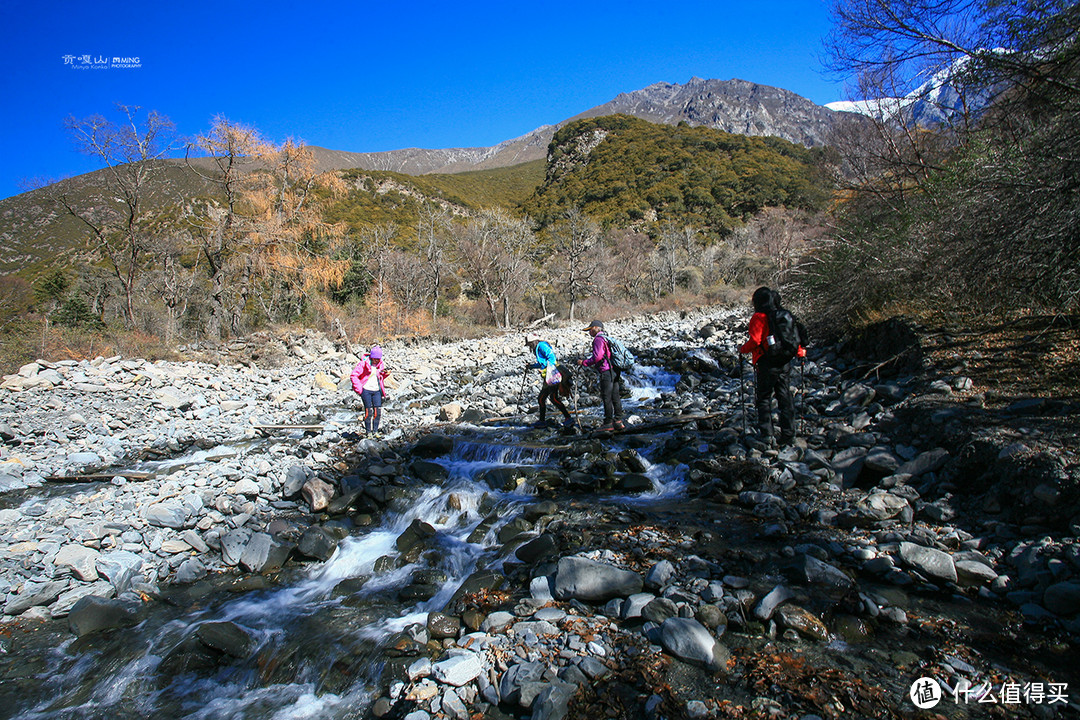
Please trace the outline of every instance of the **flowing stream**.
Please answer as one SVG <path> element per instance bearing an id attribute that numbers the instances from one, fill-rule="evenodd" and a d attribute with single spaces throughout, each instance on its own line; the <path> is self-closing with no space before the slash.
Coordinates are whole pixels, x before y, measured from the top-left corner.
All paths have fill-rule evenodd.
<path id="1" fill-rule="evenodd" d="M 449 477 L 444 484 L 415 487 L 405 508 L 382 515 L 378 526 L 353 532 L 326 562 L 287 567 L 273 583 L 257 576 L 238 583 L 235 578 L 218 578 L 183 587 L 164 589 L 163 600 L 149 603 L 139 626 L 75 639 L 61 627 L 40 634 L 38 652 L 29 654 L 23 676 L 9 682 L 0 699 L 13 717 L 24 719 L 106 717 L 116 720 L 153 717 L 298 719 L 359 717 L 366 708 L 383 660 L 380 649 L 388 640 L 445 606 L 464 579 L 479 567 L 499 571 L 497 532 L 535 498 L 521 493 L 494 490 L 482 480 L 484 473 L 502 469 L 540 470 L 552 462 L 551 447 L 525 443 L 523 430 L 511 428 L 468 428 L 456 437 L 452 452 L 434 460 L 445 467 Z M 654 489 L 636 496 L 598 498 L 597 502 L 642 504 L 673 498 L 683 492 L 685 468 L 649 461 L 651 447 L 638 448 Z M 632 398 L 627 404 L 631 411 L 672 390 L 679 376 L 651 368 L 627 378 Z M 395 540 L 417 519 L 437 530 L 428 551 L 413 563 L 401 564 Z M 176 460 L 145 464 L 136 469 L 167 475 L 174 468 L 244 453 L 242 445 L 195 453 Z M 199 639 L 219 631 L 233 634 L 235 647 L 209 658 Z M 418 585 L 436 588 L 433 595 L 419 598 L 408 590 Z M 554 434 L 552 444 L 564 444 L 566 439 Z"/>

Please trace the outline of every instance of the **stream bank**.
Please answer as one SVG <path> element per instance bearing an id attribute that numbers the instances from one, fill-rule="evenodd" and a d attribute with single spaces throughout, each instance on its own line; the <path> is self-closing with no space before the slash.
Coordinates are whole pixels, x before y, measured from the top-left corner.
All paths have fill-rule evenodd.
<path id="1" fill-rule="evenodd" d="M 340 404 L 342 356 L 273 370 L 208 365 L 172 385 L 192 399 L 187 409 L 138 411 L 139 398 L 162 392 L 141 366 L 117 358 L 99 363 L 121 382 L 95 384 L 92 370 L 53 368 L 62 382 L 13 392 L 5 400 L 5 460 L 28 468 L 13 478 L 31 486 L 49 462 L 71 462 L 72 448 L 125 458 L 139 441 L 180 455 L 152 484 L 114 480 L 51 497 L 22 495 L 0 519 L 28 534 L 7 547 L 8 609 L 36 599 L 10 621 L 3 667 L 4 696 L 20 717 L 132 716 L 247 717 L 580 717 L 601 711 L 613 717 L 883 717 L 914 714 L 908 692 L 918 677 L 937 677 L 947 691 L 989 683 L 996 694 L 1014 686 L 1029 691 L 1017 704 L 943 701 L 936 711 L 952 717 L 1052 716 L 1074 712 L 1059 690 L 1072 684 L 1076 585 L 1075 463 L 1034 435 L 970 434 L 963 378 L 927 378 L 919 371 L 861 382 L 849 361 L 826 349 L 813 354 L 803 376 L 802 437 L 797 447 L 778 451 L 742 439 L 745 386 L 734 353 L 742 323 L 735 315 L 715 311 L 642 319 L 613 327 L 640 355 L 630 433 L 583 438 L 496 419 L 520 415 L 523 353 L 514 337 L 450 347 L 389 349 L 388 357 L 416 364 L 408 385 L 395 394 L 386 441 L 355 439 L 355 410 Z M 116 627 L 82 633 L 57 602 L 89 587 L 98 618 L 118 617 Z M 184 422 L 236 449 L 187 460 Z M 31 406 L 51 407 L 59 418 L 79 414 L 85 425 L 37 433 Z M 262 440 L 254 426 L 318 424 L 321 429 Z M 561 356 L 583 344 L 579 330 L 550 333 Z M 246 402 L 230 430 L 206 431 Z M 702 418 L 638 433 L 660 418 Z M 140 412 L 168 429 L 153 436 L 137 419 Z M 140 564 L 113 569 L 119 551 L 137 556 Z M 1032 493 L 1015 493 L 1017 477 L 1029 480 Z M 316 390 L 320 371 L 334 388 Z M 105 393 L 73 384 L 106 385 Z M 587 391 L 580 406 L 596 407 Z"/>

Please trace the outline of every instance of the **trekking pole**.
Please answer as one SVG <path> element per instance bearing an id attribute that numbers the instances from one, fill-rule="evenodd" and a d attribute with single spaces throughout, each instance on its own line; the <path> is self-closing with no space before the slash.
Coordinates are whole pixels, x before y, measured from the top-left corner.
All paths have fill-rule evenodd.
<path id="1" fill-rule="evenodd" d="M 806 433 L 806 428 L 804 422 L 805 400 L 805 358 L 800 356 L 800 374 L 799 393 L 798 416 L 797 426 L 799 434 L 805 437 Z"/>
<path id="2" fill-rule="evenodd" d="M 742 417 L 742 428 L 744 437 L 747 433 L 746 399 L 745 388 L 745 356 L 740 353 L 740 406 Z"/>
<path id="3" fill-rule="evenodd" d="M 527 366 L 523 371 L 521 387 L 519 393 L 519 406 L 522 410 L 522 415 L 527 414 L 527 408 L 525 407 L 524 396 L 525 383 L 526 383 L 529 368 Z"/>

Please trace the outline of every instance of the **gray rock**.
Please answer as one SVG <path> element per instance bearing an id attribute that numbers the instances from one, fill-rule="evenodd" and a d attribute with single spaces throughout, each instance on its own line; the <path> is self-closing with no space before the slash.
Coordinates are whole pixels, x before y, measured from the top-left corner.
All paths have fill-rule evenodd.
<path id="1" fill-rule="evenodd" d="M 778 585 L 760 600 L 754 609 L 753 613 L 759 620 L 766 621 L 771 619 L 777 608 L 785 602 L 793 598 L 794 594 L 791 590 L 782 585 Z"/>
<path id="2" fill-rule="evenodd" d="M 0 474 L 0 493 L 16 490 L 27 489 L 28 485 L 21 477 L 17 477 L 6 472 Z M 18 511 L 10 510 L 6 510 L 3 512 L 13 512 L 21 515 Z"/>
<path id="3" fill-rule="evenodd" d="M 1048 610 L 1056 615 L 1064 617 L 1070 617 L 1080 612 L 1080 583 L 1069 581 L 1053 584 L 1045 591 L 1042 604 Z"/>
<path id="4" fill-rule="evenodd" d="M 79 469 L 95 468 L 102 465 L 102 459 L 98 454 L 91 452 L 78 452 L 69 454 L 66 459 L 66 465 Z"/>
<path id="5" fill-rule="evenodd" d="M 93 595 L 89 595 L 82 598 L 72 607 L 68 616 L 69 627 L 77 636 L 82 637 L 94 632 L 123 627 L 128 627 L 137 623 L 136 614 L 123 603 L 114 599 L 101 598 Z"/>
<path id="6" fill-rule="evenodd" d="M 673 601 L 667 598 L 656 598 L 647 604 L 641 611 L 641 616 L 644 620 L 656 623 L 661 624 L 668 619 L 675 617 L 679 614 L 679 608 Z"/>
<path id="7" fill-rule="evenodd" d="M 563 600 L 575 599 L 594 604 L 602 603 L 617 597 L 627 597 L 641 591 L 643 587 L 643 579 L 636 573 L 584 558 L 574 556 L 561 558 L 558 564 L 554 584 L 554 595 L 556 599 Z"/>
<path id="8" fill-rule="evenodd" d="M 265 533 L 253 533 L 239 559 L 239 565 L 250 572 L 258 573 L 269 572 L 279 569 L 283 566 L 294 546 L 288 543 L 284 543 Z"/>
<path id="9" fill-rule="evenodd" d="M 924 452 L 920 454 L 915 458 L 903 464 L 897 469 L 896 474 L 907 474 L 915 477 L 930 472 L 934 472 L 940 469 L 948 460 L 950 455 L 947 450 L 940 448 Z"/>
<path id="10" fill-rule="evenodd" d="M 908 502 L 903 498 L 887 493 L 873 493 L 856 502 L 856 510 L 861 516 L 874 521 L 886 520 L 900 515 L 903 510 L 908 507 Z"/>
<path id="11" fill-rule="evenodd" d="M 417 518 L 410 525 L 395 541 L 396 547 L 400 552 L 405 553 L 434 536 L 436 532 L 434 527 L 427 523 Z"/>
<path id="12" fill-rule="evenodd" d="M 931 578 L 956 583 L 957 579 L 957 572 L 952 558 L 949 554 L 939 550 L 922 546 L 908 542 L 900 542 L 899 555 L 902 561 L 910 567 Z"/>
<path id="13" fill-rule="evenodd" d="M 174 581 L 180 584 L 187 584 L 198 581 L 207 575 L 207 569 L 198 558 L 187 558 L 181 562 L 176 571 Z"/>
<path id="14" fill-rule="evenodd" d="M 515 616 L 508 612 L 502 611 L 496 611 L 487 616 L 481 625 L 481 630 L 485 632 L 495 632 L 505 627 L 515 620 Z"/>
<path id="15" fill-rule="evenodd" d="M 577 691 L 577 687 L 571 683 L 555 680 L 546 686 L 536 697 L 532 706 L 533 712 L 531 716 L 532 720 L 563 720 L 567 717 L 569 702 Z"/>
<path id="16" fill-rule="evenodd" d="M 484 669 L 484 665 L 475 653 L 464 653 L 433 664 L 432 669 L 432 676 L 439 682 L 456 687 L 460 687 L 476 679 Z"/>
<path id="17" fill-rule="evenodd" d="M 247 658 L 255 647 L 255 640 L 249 632 L 232 621 L 203 622 L 196 628 L 195 633 L 201 642 L 207 646 L 225 654 L 237 658 Z"/>
<path id="18" fill-rule="evenodd" d="M 236 528 L 221 538 L 221 545 L 222 559 L 225 564 L 231 566 L 235 566 L 239 564 L 245 549 L 252 535 L 252 531 L 246 528 Z"/>
<path id="19" fill-rule="evenodd" d="M 956 571 L 958 584 L 963 587 L 970 587 L 984 585 L 991 583 L 997 578 L 998 574 L 995 570 L 984 563 L 972 560 L 954 560 L 954 564 Z"/>
<path id="20" fill-rule="evenodd" d="M 501 678 L 499 685 L 499 694 L 505 703 L 519 704 L 525 707 L 529 706 L 522 703 L 522 687 L 527 684 L 539 682 L 543 676 L 546 669 L 544 665 L 538 662 L 531 663 L 521 663 L 510 666 Z"/>
<path id="21" fill-rule="evenodd" d="M 53 618 L 60 618 L 69 614 L 71 610 L 83 597 L 92 596 L 108 599 L 114 597 L 116 593 L 114 588 L 108 581 L 100 580 L 91 584 L 81 584 L 62 593 L 58 598 L 48 609 Z"/>
<path id="22" fill-rule="evenodd" d="M 641 617 L 643 608 L 657 597 L 650 593 L 637 593 L 630 596 L 622 603 L 618 616 L 622 619 L 631 619 Z"/>
<path id="23" fill-rule="evenodd" d="M 118 594 L 125 592 L 139 575 L 144 563 L 142 557 L 132 552 L 125 550 L 116 550 L 101 554 L 97 561 L 96 567 L 99 574 L 110 582 Z"/>
<path id="24" fill-rule="evenodd" d="M 665 559 L 656 563 L 651 567 L 646 575 L 644 582 L 644 587 L 653 590 L 660 590 L 668 584 L 676 574 L 676 568 L 670 561 Z"/>
<path id="25" fill-rule="evenodd" d="M 24 584 L 19 594 L 15 596 L 10 596 L 4 607 L 4 613 L 8 615 L 19 615 L 33 607 L 50 604 L 68 587 L 68 580 L 57 580 L 37 583 L 33 582 L 28 582 Z"/>
<path id="26" fill-rule="evenodd" d="M 552 557 L 558 553 L 558 546 L 553 536 L 546 533 L 538 537 L 519 547 L 515 552 L 515 556 L 520 560 L 527 565 L 532 565 Z"/>
<path id="27" fill-rule="evenodd" d="M 883 476 L 887 476 L 895 474 L 901 464 L 901 459 L 885 448 L 873 448 L 867 455 L 865 459 L 865 468 Z"/>
<path id="28" fill-rule="evenodd" d="M 289 498 L 293 497 L 300 493 L 305 483 L 314 478 L 314 473 L 312 469 L 303 465 L 292 465 L 286 471 L 282 488 L 282 498 Z"/>
<path id="29" fill-rule="evenodd" d="M 147 523 L 154 526 L 175 529 L 182 529 L 190 518 L 190 510 L 186 504 L 176 499 L 170 499 L 147 507 L 144 513 L 144 517 Z"/>
<path id="30" fill-rule="evenodd" d="M 853 586 L 854 582 L 848 575 L 838 568 L 808 555 L 801 555 L 796 560 L 794 567 L 795 576 L 801 581 L 809 584 L 826 586 L 838 589 L 847 589 Z"/>
<path id="31" fill-rule="evenodd" d="M 62 547 L 52 562 L 58 567 L 70 567 L 78 579 L 87 582 L 95 582 L 99 576 L 97 568 L 97 563 L 100 558 L 100 554 L 97 550 L 80 545 L 70 544 Z"/>
<path id="32" fill-rule="evenodd" d="M 700 665 L 712 671 L 716 671 L 725 667 L 730 655 L 726 647 L 721 644 L 711 632 L 693 618 L 670 618 L 660 626 L 659 637 L 660 643 L 667 652 L 677 658 L 690 663 Z"/>
<path id="33" fill-rule="evenodd" d="M 867 453 L 867 448 L 855 447 L 840 451 L 833 456 L 831 467 L 841 479 L 843 488 L 849 488 L 854 486 L 862 470 Z"/>
<path id="34" fill-rule="evenodd" d="M 323 561 L 328 560 L 336 550 L 339 541 L 328 530 L 318 526 L 311 526 L 306 529 L 299 540 L 297 547 L 298 552 L 303 556 Z"/>

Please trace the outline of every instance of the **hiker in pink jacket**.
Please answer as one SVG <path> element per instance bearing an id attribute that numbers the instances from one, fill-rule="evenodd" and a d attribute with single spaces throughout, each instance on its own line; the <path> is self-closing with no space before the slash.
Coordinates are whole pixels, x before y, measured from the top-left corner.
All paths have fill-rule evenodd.
<path id="1" fill-rule="evenodd" d="M 387 397 L 384 381 L 391 375 L 384 365 L 382 349 L 378 346 L 373 346 L 368 354 L 356 365 L 351 374 L 350 378 L 354 391 L 360 395 L 365 411 L 364 419 L 365 435 L 378 434 L 379 430 L 383 402 Z"/>

